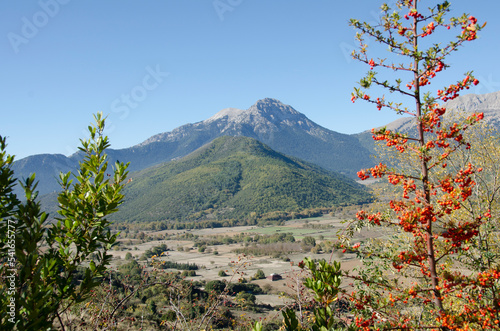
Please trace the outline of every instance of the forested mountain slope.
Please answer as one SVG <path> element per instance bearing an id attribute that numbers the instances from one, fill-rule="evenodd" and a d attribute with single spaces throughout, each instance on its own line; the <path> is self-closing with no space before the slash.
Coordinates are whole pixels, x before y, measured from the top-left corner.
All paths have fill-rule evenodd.
<path id="1" fill-rule="evenodd" d="M 245 137 L 221 137 L 206 145 L 184 158 L 147 169 L 133 175 L 133 181 L 127 185 L 125 192 L 126 200 L 114 218 L 132 221 L 231 219 L 240 219 L 251 214 L 260 215 L 273 211 L 298 211 L 306 208 L 323 207 L 331 207 L 335 205 L 366 202 L 371 198 L 363 187 L 347 177 L 324 170 L 314 165 L 281 154 L 254 139 Z"/>

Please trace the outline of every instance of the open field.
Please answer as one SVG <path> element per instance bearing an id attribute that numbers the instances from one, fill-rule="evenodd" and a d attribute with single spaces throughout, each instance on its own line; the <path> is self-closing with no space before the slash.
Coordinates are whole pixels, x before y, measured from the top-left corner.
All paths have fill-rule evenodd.
<path id="1" fill-rule="evenodd" d="M 273 281 L 267 279 L 252 281 L 262 286 L 269 284 L 272 288 L 271 295 L 259 295 L 258 302 L 274 305 L 284 305 L 286 300 L 277 294 L 281 292 L 290 292 L 289 286 L 297 282 L 296 276 L 299 272 L 298 263 L 306 257 L 311 257 L 316 259 L 337 260 L 342 262 L 342 269 L 353 269 L 358 263 L 353 253 L 344 253 L 335 250 L 331 253 L 312 254 L 308 249 L 278 257 L 266 256 L 247 256 L 243 258 L 241 254 L 237 254 L 233 250 L 245 248 L 245 243 L 236 243 L 221 245 L 208 245 L 203 253 L 194 246 L 194 240 L 187 240 L 182 237 L 187 234 L 191 235 L 200 240 L 208 240 L 212 238 L 231 237 L 243 234 L 250 236 L 261 235 L 286 234 L 291 233 L 298 243 L 306 236 L 313 237 L 317 244 L 327 240 L 335 241 L 339 232 L 346 228 L 341 219 L 327 215 L 321 217 L 287 221 L 283 226 L 268 226 L 264 227 L 252 226 L 243 226 L 227 228 L 222 228 L 187 230 L 169 230 L 145 233 L 151 237 L 165 237 L 169 239 L 144 242 L 134 239 L 122 239 L 123 244 L 119 250 L 110 252 L 114 257 L 114 264 L 118 266 L 128 262 L 124 258 L 129 251 L 135 259 L 139 259 L 145 251 L 165 243 L 168 248 L 168 254 L 159 259 L 175 262 L 196 264 L 200 267 L 196 272 L 196 276 L 189 279 L 210 281 L 216 279 L 237 282 L 239 277 L 251 278 L 260 268 L 267 277 L 272 273 L 282 274 L 283 280 Z M 378 237 L 382 234 L 372 231 L 363 231 L 356 234 L 355 241 L 361 241 L 370 237 Z M 239 265 L 242 274 L 235 276 L 236 269 Z M 218 275 L 222 269 L 228 276 L 224 277 Z M 233 262 L 240 260 L 238 265 Z M 184 239 L 174 239 L 178 237 Z"/>

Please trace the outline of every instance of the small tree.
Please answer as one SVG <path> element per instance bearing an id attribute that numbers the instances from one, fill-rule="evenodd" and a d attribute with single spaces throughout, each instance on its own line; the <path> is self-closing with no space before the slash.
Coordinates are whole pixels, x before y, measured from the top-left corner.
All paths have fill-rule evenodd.
<path id="1" fill-rule="evenodd" d="M 241 291 L 236 295 L 235 300 L 240 306 L 241 308 L 246 309 L 251 309 L 255 306 L 256 300 L 256 298 L 254 294 Z"/>
<path id="2" fill-rule="evenodd" d="M 313 296 L 312 302 L 308 305 L 314 318 L 307 318 L 307 323 L 302 315 L 302 311 L 300 311 L 300 321 L 294 309 L 286 308 L 282 310 L 284 329 L 291 331 L 309 330 L 318 331 L 354 331 L 354 326 L 348 325 L 339 318 L 337 311 L 339 308 L 339 296 L 342 292 L 340 287 L 342 278 L 341 274 L 340 263 L 335 261 L 330 263 L 323 259 L 317 262 L 307 257 L 299 263 L 299 267 L 303 269 L 307 268 L 310 275 L 304 279 L 303 285 L 308 288 Z"/>
<path id="3" fill-rule="evenodd" d="M 267 278 L 266 277 L 262 269 L 258 269 L 257 271 L 252 278 L 254 280 L 263 279 Z"/>
<path id="4" fill-rule="evenodd" d="M 358 30 L 356 37 L 360 44 L 359 51 L 353 53 L 354 58 L 368 65 L 370 69 L 352 95 L 352 102 L 361 99 L 373 104 L 380 110 L 384 108 L 415 117 L 416 135 L 394 132 L 384 128 L 372 131 L 374 140 L 384 141 L 388 148 L 394 148 L 409 160 L 405 167 L 391 168 L 382 163 L 370 169 L 362 170 L 358 174 L 361 179 L 385 177 L 401 193 L 401 198 L 390 201 L 388 211 L 375 213 L 360 211 L 354 228 L 368 225 L 389 227 L 397 234 L 394 241 L 378 245 L 356 246 L 364 260 L 364 266 L 354 278 L 359 280 L 359 290 L 353 293 L 352 299 L 356 307 L 356 326 L 367 329 L 490 329 L 498 326 L 500 297 L 492 289 L 497 287 L 500 271 L 498 265 L 492 265 L 484 272 L 469 273 L 461 268 L 451 268 L 454 254 L 465 252 L 478 235 L 480 226 L 491 221 L 491 215 L 488 209 L 474 211 L 474 217 L 460 218 L 458 213 L 472 194 L 475 185 L 474 178 L 482 169 L 474 166 L 472 160 L 459 169 L 448 168 L 448 161 L 453 153 L 471 147 L 465 136 L 468 129 L 482 118 L 484 114 L 473 114 L 461 121 L 448 126 L 443 125 L 443 116 L 448 110 L 439 103 L 456 98 L 461 91 L 478 82 L 469 71 L 460 81 L 434 93 L 429 88 L 433 79 L 447 68 L 446 58 L 465 43 L 476 39 L 477 33 L 483 26 L 478 25 L 476 17 L 464 15 L 446 21 L 445 17 L 450 10 L 450 2 L 443 1 L 425 11 L 421 11 L 416 0 L 397 0 L 395 9 L 383 4 L 381 22 L 377 27 L 353 19 L 350 24 Z M 388 48 L 397 58 L 373 58 L 369 56 L 365 35 Z M 405 106 L 399 102 L 388 101 L 384 96 L 374 98 L 365 91 L 370 88 L 380 88 L 410 99 L 414 106 Z M 462 31 L 455 39 L 445 45 L 430 40 L 442 28 L 447 29 L 458 28 Z M 392 81 L 380 77 L 376 69 L 392 71 L 408 79 L 406 85 L 400 77 Z M 388 276 L 391 270 L 397 276 Z"/>
<path id="5" fill-rule="evenodd" d="M 316 241 L 314 237 L 309 236 L 305 236 L 302 240 L 301 245 L 303 249 L 307 249 L 316 246 Z"/>
<path id="6" fill-rule="evenodd" d="M 5 139 L 0 137 L 1 146 L 0 179 L 0 214 L 2 226 L 2 260 L 10 256 L 8 269 L 2 264 L 0 272 L 4 275 L 12 272 L 16 273 L 16 286 L 14 293 L 6 293 L 4 286 L 1 290 L 2 316 L 3 328 L 23 330 L 44 330 L 53 328 L 56 319 L 64 330 L 61 315 L 71 306 L 86 299 L 93 288 L 100 284 L 99 278 L 102 277 L 112 256 L 107 253 L 115 243 L 117 235 L 110 232 L 107 216 L 116 211 L 123 200 L 122 190 L 127 173 L 127 165 L 117 162 L 113 171 L 109 175 L 106 151 L 109 146 L 108 138 L 103 135 L 105 121 L 101 114 L 96 114 L 94 126 L 89 126 L 90 140 L 81 140 L 84 158 L 77 173 L 73 174 L 69 173 L 60 175 L 62 191 L 58 196 L 59 208 L 55 223 L 47 223 L 47 214 L 41 211 L 40 203 L 36 201 L 37 195 L 34 174 L 21 183 L 25 193 L 25 201 L 21 203 L 12 192 L 12 187 L 16 181 L 10 167 L 14 159 L 5 153 Z M 9 320 L 5 317 L 6 303 L 13 300 L 16 305 L 15 319 Z M 82 273 L 77 272 L 81 266 L 85 266 Z M 14 246 L 16 254 L 11 254 Z M 5 247 L 10 249 L 7 253 Z"/>
<path id="7" fill-rule="evenodd" d="M 205 290 L 209 293 L 213 291 L 214 293 L 219 294 L 223 293 L 225 290 L 227 285 L 225 282 L 218 280 L 213 280 L 206 283 Z"/>

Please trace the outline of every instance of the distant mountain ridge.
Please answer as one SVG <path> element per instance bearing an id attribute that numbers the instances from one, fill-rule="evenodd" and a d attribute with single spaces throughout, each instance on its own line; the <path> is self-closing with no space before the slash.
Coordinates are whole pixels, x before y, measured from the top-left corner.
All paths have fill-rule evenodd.
<path id="1" fill-rule="evenodd" d="M 36 155 L 33 155 L 14 162 L 12 168 L 16 177 L 19 179 L 26 178 L 32 173 L 36 173 L 36 179 L 38 182 L 38 188 L 40 194 L 44 194 L 60 190 L 60 186 L 58 182 L 60 172 L 66 173 L 70 171 L 74 171 L 78 166 L 78 159 L 71 157 L 67 157 L 61 154 L 40 154 Z M 21 191 L 20 187 L 16 186 L 16 190 L 18 193 Z"/>
<path id="2" fill-rule="evenodd" d="M 256 217 L 272 212 L 292 212 L 310 208 L 328 208 L 342 204 L 354 204 L 368 202 L 371 198 L 363 186 L 344 176 L 327 171 L 319 167 L 277 152 L 253 138 L 224 136 L 215 139 L 182 159 L 149 168 L 135 174 L 132 182 L 127 185 L 124 192 L 125 202 L 112 218 L 121 220 L 150 222 L 155 221 L 189 221 L 234 219 L 239 220 L 247 218 L 252 214 Z"/>
<path id="3" fill-rule="evenodd" d="M 443 104 L 443 106 L 447 108 L 447 113 L 443 116 L 454 116 L 460 112 L 467 113 L 484 112 L 484 119 L 492 128 L 500 128 L 500 91 L 495 92 L 481 95 L 471 94 L 464 95 Z M 388 130 L 416 135 L 415 118 L 406 116 L 389 123 L 385 126 Z M 372 137 L 371 129 L 355 135 L 363 146 L 372 153 L 374 153 L 374 143 Z"/>
<path id="4" fill-rule="evenodd" d="M 119 150 L 109 149 L 108 154 L 112 163 L 116 160 L 131 163 L 129 170 L 136 171 L 183 157 L 218 137 L 225 136 L 244 136 L 256 139 L 269 146 L 276 151 L 314 163 L 328 170 L 339 172 L 353 178 L 359 169 L 371 165 L 369 153 L 359 142 L 356 137 L 331 131 L 313 122 L 301 113 L 275 99 L 267 98 L 258 101 L 247 110 L 228 108 L 203 121 L 192 124 L 187 124 L 168 132 L 158 134 L 135 146 Z M 14 169 L 18 177 L 26 177 L 35 169 L 40 180 L 39 190 L 42 195 L 58 188 L 53 173 L 60 171 L 73 171 L 82 156 L 77 153 L 69 157 L 55 156 L 51 159 L 49 154 L 44 159 L 45 165 L 42 172 L 37 170 L 40 165 L 40 156 L 30 156 L 14 163 Z"/>

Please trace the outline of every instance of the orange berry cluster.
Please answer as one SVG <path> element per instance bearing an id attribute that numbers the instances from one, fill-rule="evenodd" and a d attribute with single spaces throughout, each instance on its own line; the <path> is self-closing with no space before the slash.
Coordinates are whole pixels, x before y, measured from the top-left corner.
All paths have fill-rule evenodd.
<path id="1" fill-rule="evenodd" d="M 409 20 L 411 16 L 412 17 L 416 19 L 422 19 L 424 18 L 422 14 L 421 14 L 416 11 L 411 11 L 411 12 L 405 15 L 404 14 L 404 18 L 408 20 Z"/>
<path id="2" fill-rule="evenodd" d="M 424 37 L 429 35 L 433 33 L 436 27 L 434 23 L 435 22 L 430 22 L 432 23 L 428 24 L 426 28 L 424 33 L 420 36 Z"/>
<path id="3" fill-rule="evenodd" d="M 469 41 L 473 40 L 477 38 L 476 32 L 477 28 L 477 20 L 475 17 L 471 16 L 468 18 L 470 23 L 468 24 L 464 24 L 462 27 L 462 35 L 465 40 Z"/>
<path id="4" fill-rule="evenodd" d="M 356 217 L 357 219 L 362 220 L 368 219 L 371 223 L 378 225 L 381 225 L 381 222 L 383 222 L 383 219 L 381 213 L 379 212 L 375 214 L 368 214 L 364 211 L 359 211 L 358 213 L 357 211 Z"/>
<path id="5" fill-rule="evenodd" d="M 406 150 L 406 144 L 408 140 L 402 135 L 398 133 L 394 133 L 388 130 L 382 130 L 376 131 L 375 129 L 371 129 L 373 134 L 372 137 L 375 141 L 385 140 L 388 147 L 395 146 L 396 150 L 402 153 Z M 378 104 L 377 108 L 380 110 L 382 106 L 380 99 L 377 99 L 377 104 Z"/>
<path id="6" fill-rule="evenodd" d="M 438 90 L 437 93 L 441 100 L 445 101 L 452 100 L 458 97 L 458 93 L 462 90 L 465 89 L 469 89 L 470 85 L 472 84 L 476 85 L 480 82 L 476 79 L 475 79 L 468 75 L 463 81 L 459 82 L 456 84 L 452 84 L 445 90 Z"/>

